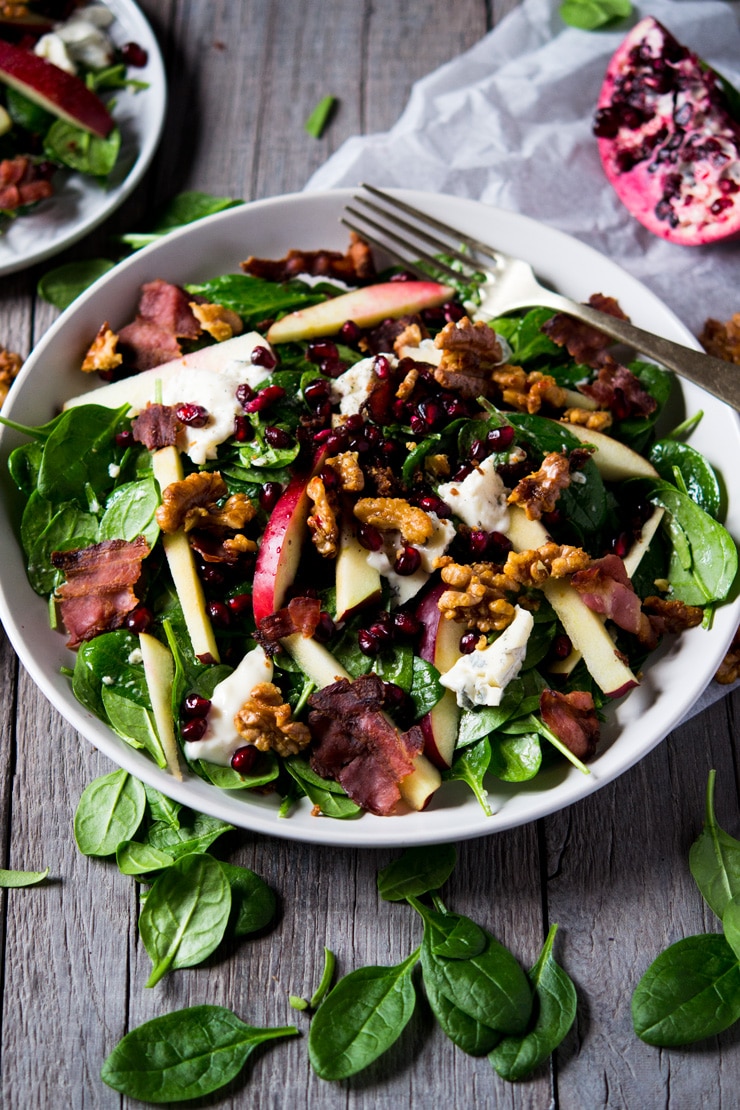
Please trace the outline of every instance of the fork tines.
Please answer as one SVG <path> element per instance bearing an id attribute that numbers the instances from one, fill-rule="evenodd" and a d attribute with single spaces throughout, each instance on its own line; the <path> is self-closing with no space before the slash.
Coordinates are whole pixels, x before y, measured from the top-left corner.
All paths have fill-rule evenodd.
<path id="1" fill-rule="evenodd" d="M 361 205 L 373 215 L 347 205 L 340 222 L 385 251 L 421 277 L 428 278 L 431 271 L 436 276 L 459 279 L 461 275 L 468 276 L 497 264 L 499 260 L 498 252 L 476 239 L 444 223 L 387 193 L 365 183 L 361 187 L 383 202 L 381 206 L 361 195 L 354 196 L 355 203 Z M 439 259 L 440 254 L 459 263 L 456 268 Z M 397 215 L 399 211 L 413 218 L 413 223 Z M 434 229 L 439 235 L 432 235 L 429 229 Z M 462 251 L 461 246 L 468 248 L 469 254 Z M 435 253 L 429 253 L 427 246 Z"/>

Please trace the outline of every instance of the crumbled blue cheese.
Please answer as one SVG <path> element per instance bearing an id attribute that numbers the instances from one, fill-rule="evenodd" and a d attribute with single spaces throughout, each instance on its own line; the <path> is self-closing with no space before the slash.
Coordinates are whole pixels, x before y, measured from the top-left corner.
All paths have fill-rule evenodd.
<path id="1" fill-rule="evenodd" d="M 331 398 L 332 404 L 338 404 L 340 413 L 346 416 L 353 415 L 359 412 L 361 407 L 374 387 L 378 380 L 374 371 L 374 356 L 359 361 L 350 367 L 332 382 Z M 392 356 L 385 356 L 390 358 L 395 362 Z"/>
<path id="2" fill-rule="evenodd" d="M 260 646 L 246 654 L 235 671 L 214 688 L 207 720 L 207 728 L 202 740 L 184 742 L 185 756 L 190 760 L 202 759 L 221 766 L 229 766 L 234 753 L 246 744 L 244 738 L 239 735 L 234 724 L 234 718 L 258 683 L 271 682 L 273 675 L 273 664 Z"/>
<path id="3" fill-rule="evenodd" d="M 438 488 L 438 494 L 452 510 L 455 515 L 471 528 L 506 533 L 509 523 L 509 511 L 507 503 L 508 491 L 495 468 L 498 460 L 494 454 L 486 458 L 468 475 L 460 482 L 442 483 Z"/>
<path id="4" fill-rule="evenodd" d="M 496 706 L 500 704 L 505 689 L 509 682 L 518 675 L 525 657 L 528 641 L 534 622 L 530 612 L 516 605 L 516 614 L 513 621 L 496 640 L 485 648 L 460 657 L 449 671 L 440 677 L 441 684 L 455 692 L 458 705 L 468 709 L 478 706 Z"/>
<path id="5" fill-rule="evenodd" d="M 392 530 L 384 534 L 384 546 L 378 552 L 368 552 L 367 559 L 368 564 L 376 569 L 388 582 L 391 591 L 393 606 L 403 605 L 417 594 L 426 583 L 435 567 L 436 560 L 445 553 L 455 536 L 455 528 L 451 521 L 440 518 L 433 512 L 428 512 L 434 527 L 433 535 L 424 544 L 412 545 L 421 554 L 421 566 L 411 575 L 399 575 L 394 569 L 395 558 L 404 546 L 400 533 Z"/>

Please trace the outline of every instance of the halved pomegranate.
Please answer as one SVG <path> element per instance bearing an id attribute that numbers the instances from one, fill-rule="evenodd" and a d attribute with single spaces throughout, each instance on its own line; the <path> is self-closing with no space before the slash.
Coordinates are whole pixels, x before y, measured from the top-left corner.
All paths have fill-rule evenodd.
<path id="1" fill-rule="evenodd" d="M 704 244 L 740 235 L 740 123 L 732 117 L 729 104 L 715 74 L 653 18 L 648 16 L 636 25 L 612 57 L 599 98 L 594 127 L 605 172 L 623 203 L 640 222 L 660 237 L 684 245 Z"/>

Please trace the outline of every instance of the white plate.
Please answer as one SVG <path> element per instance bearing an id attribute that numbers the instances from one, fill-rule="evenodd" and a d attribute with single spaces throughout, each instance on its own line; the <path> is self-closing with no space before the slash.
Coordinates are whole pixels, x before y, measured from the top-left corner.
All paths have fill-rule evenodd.
<path id="1" fill-rule="evenodd" d="M 41 202 L 28 216 L 17 217 L 0 236 L 0 276 L 12 273 L 57 254 L 80 239 L 106 219 L 130 194 L 139 182 L 149 165 L 159 141 L 164 123 L 166 104 L 166 81 L 163 62 L 157 41 L 150 26 L 133 0 L 105 0 L 115 19 L 107 31 L 116 46 L 133 41 L 147 51 L 148 59 L 146 67 L 129 69 L 129 77 L 149 83 L 149 87 L 136 93 L 129 90 L 117 90 L 113 114 L 122 138 L 120 159 L 106 185 L 101 185 L 84 175 L 70 171 L 60 171 L 54 176 L 55 194 L 49 200 Z"/>
<path id="2" fill-rule="evenodd" d="M 76 702 L 59 667 L 72 661 L 61 634 L 49 631 L 46 604 L 28 587 L 22 551 L 16 540 L 21 499 L 11 486 L 5 463 L 9 451 L 24 438 L 3 428 L 0 438 L 2 577 L 0 584 L 0 616 L 25 667 L 53 705 L 90 741 L 121 766 L 181 802 L 243 827 L 287 838 L 320 843 L 377 847 L 441 842 L 483 835 L 531 821 L 588 795 L 634 765 L 680 721 L 712 677 L 740 620 L 740 600 L 719 609 L 710 633 L 697 628 L 667 642 L 652 659 L 641 686 L 611 707 L 600 751 L 587 777 L 567 764 L 518 787 L 490 781 L 490 800 L 495 816 L 488 818 L 463 784 L 445 784 L 426 811 L 386 819 L 367 814 L 351 822 L 312 817 L 306 801 L 288 818 L 279 818 L 275 797 L 223 791 L 192 776 L 180 784 L 120 739 Z M 29 358 L 11 392 L 4 414 L 27 425 L 46 422 L 62 402 L 85 387 L 78 367 L 89 342 L 104 319 L 115 329 L 133 317 L 139 285 L 155 276 L 181 284 L 236 270 L 247 254 L 278 258 L 289 248 L 346 247 L 346 236 L 337 219 L 350 191 L 340 190 L 328 193 L 296 195 L 256 202 L 191 225 L 131 257 L 93 286 L 58 319 Z M 597 291 L 614 295 L 637 323 L 676 340 L 695 345 L 690 334 L 653 294 L 615 265 L 581 243 L 533 221 L 468 200 L 404 191 L 398 194 L 468 232 L 531 261 L 543 279 L 580 300 Z M 719 468 L 729 493 L 728 526 L 734 536 L 740 535 L 740 425 L 733 411 L 689 383 L 682 389 L 687 413 L 703 408 L 705 415 L 691 441 Z M 682 418 L 684 408 L 679 396 L 670 415 L 671 423 Z"/>

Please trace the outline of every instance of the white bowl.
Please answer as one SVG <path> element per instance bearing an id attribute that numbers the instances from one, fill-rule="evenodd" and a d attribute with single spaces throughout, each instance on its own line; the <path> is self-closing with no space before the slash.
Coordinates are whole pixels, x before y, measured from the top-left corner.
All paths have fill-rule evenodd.
<path id="1" fill-rule="evenodd" d="M 290 839 L 329 844 L 377 847 L 441 842 L 476 837 L 531 821 L 583 798 L 631 767 L 675 727 L 711 680 L 740 620 L 740 600 L 718 608 L 711 630 L 695 629 L 668 640 L 650 660 L 641 686 L 609 708 L 600 751 L 586 777 L 567 763 L 517 787 L 489 779 L 490 801 L 495 814 L 488 818 L 463 784 L 445 784 L 425 812 L 382 818 L 367 814 L 348 822 L 314 817 L 305 799 L 288 818 L 279 818 L 276 797 L 223 791 L 192 775 L 179 784 L 77 703 L 59 667 L 73 663 L 62 634 L 49 630 L 46 604 L 28 586 L 23 555 L 17 536 L 21 499 L 7 475 L 6 456 L 24 437 L 4 428 L 0 434 L 2 570 L 0 585 L 0 617 L 25 667 L 50 701 L 80 733 L 122 767 L 182 803 L 245 828 Z M 25 424 L 42 424 L 69 398 L 85 388 L 79 362 L 102 321 L 116 329 L 133 317 L 141 283 L 156 277 L 181 284 L 237 270 L 248 254 L 278 259 L 289 249 L 346 248 L 346 234 L 337 221 L 349 190 L 320 194 L 301 194 L 255 202 L 190 225 L 132 256 L 98 281 L 64 313 L 31 354 L 11 392 L 3 414 Z M 614 264 L 580 242 L 526 218 L 466 200 L 402 190 L 399 195 L 444 220 L 530 262 L 544 281 L 582 301 L 595 291 L 614 295 L 637 324 L 694 347 L 693 337 L 654 295 Z M 687 382 L 671 404 L 671 424 L 702 408 L 705 415 L 690 440 L 718 468 L 728 491 L 727 525 L 734 537 L 740 535 L 740 426 L 735 412 Z"/>

